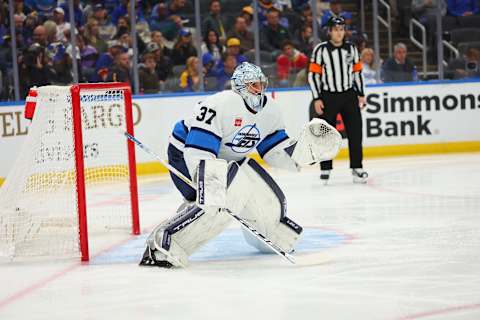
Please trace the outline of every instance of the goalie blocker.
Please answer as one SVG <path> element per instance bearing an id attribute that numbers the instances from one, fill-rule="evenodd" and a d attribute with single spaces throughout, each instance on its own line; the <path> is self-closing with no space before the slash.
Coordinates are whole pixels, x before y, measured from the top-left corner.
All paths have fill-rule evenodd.
<path id="1" fill-rule="evenodd" d="M 240 165 L 235 162 L 231 163 L 228 170 L 226 202 L 226 207 L 267 237 L 285 252 L 292 252 L 303 228 L 287 217 L 285 195 L 269 174 L 252 158 Z M 223 214 L 217 206 L 205 206 L 201 208 L 193 203 L 188 204 L 173 217 L 166 220 L 153 230 L 147 240 L 147 247 L 140 265 L 168 267 L 172 266 L 183 267 L 187 265 L 189 256 L 205 243 L 223 231 L 231 221 L 230 215 Z M 248 243 L 263 252 L 270 252 L 269 248 L 255 238 L 248 232 L 244 230 L 243 234 Z"/>

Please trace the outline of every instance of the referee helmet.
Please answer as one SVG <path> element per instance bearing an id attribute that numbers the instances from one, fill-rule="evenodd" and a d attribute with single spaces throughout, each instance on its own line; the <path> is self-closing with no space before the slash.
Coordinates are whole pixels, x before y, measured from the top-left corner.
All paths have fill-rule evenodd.
<path id="1" fill-rule="evenodd" d="M 339 25 L 343 25 L 344 27 L 346 24 L 345 20 L 343 17 L 339 16 L 334 16 L 330 17 L 326 25 L 330 29 L 335 26 Z"/>

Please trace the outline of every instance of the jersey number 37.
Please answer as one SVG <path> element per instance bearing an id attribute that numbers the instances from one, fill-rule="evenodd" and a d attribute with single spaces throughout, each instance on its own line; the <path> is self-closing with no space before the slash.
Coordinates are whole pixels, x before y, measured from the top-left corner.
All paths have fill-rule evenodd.
<path id="1" fill-rule="evenodd" d="M 205 121 L 205 123 L 210 125 L 211 123 L 211 122 L 216 115 L 216 111 L 211 109 L 204 106 L 203 105 L 200 109 L 201 112 L 200 113 L 196 118 L 196 120 L 201 121 Z"/>

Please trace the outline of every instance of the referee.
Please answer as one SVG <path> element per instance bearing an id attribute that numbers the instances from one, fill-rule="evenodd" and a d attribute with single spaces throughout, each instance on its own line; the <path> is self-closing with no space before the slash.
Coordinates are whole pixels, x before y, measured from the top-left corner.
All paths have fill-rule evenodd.
<path id="1" fill-rule="evenodd" d="M 350 166 L 352 170 L 353 182 L 366 183 L 368 175 L 363 169 L 362 160 L 363 156 L 362 147 L 362 124 L 361 109 L 365 106 L 364 85 L 363 77 L 361 72 L 362 66 L 357 48 L 351 43 L 345 40 L 345 20 L 341 17 L 332 16 L 328 21 L 327 25 L 329 37 L 329 41 L 323 42 L 317 45 L 312 53 L 308 76 L 308 80 L 313 96 L 311 115 L 325 119 L 330 125 L 335 126 L 338 112 L 342 116 L 348 140 L 350 161 Z M 321 172 L 320 179 L 327 184 L 332 168 L 332 161 L 325 161 L 320 163 Z"/>

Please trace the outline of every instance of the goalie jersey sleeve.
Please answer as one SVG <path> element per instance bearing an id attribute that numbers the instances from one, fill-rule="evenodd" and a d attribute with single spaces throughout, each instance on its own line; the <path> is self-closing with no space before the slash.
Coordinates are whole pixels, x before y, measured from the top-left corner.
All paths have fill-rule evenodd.
<path id="1" fill-rule="evenodd" d="M 192 117 L 188 120 L 189 130 L 184 143 L 184 156 L 187 166 L 192 177 L 200 160 L 217 158 L 220 150 L 223 133 L 221 126 L 220 116 L 219 116 L 216 105 L 211 103 L 208 101 L 198 103 L 194 108 Z"/>

